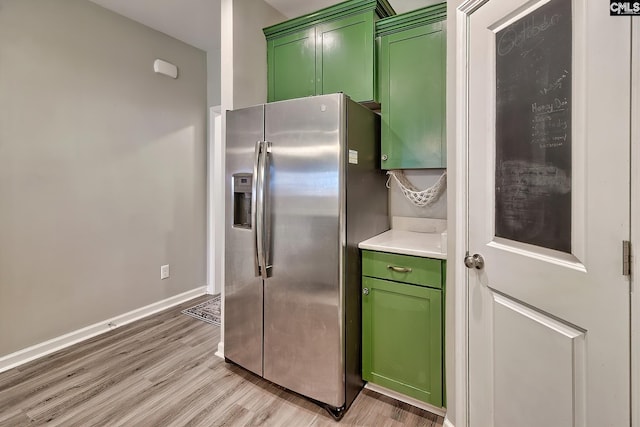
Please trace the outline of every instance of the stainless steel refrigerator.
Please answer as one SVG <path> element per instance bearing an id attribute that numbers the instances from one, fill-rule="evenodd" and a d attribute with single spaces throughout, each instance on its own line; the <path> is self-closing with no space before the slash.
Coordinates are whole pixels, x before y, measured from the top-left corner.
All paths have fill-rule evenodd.
<path id="1" fill-rule="evenodd" d="M 384 174 L 379 168 L 379 116 L 340 93 L 271 103 L 226 112 L 226 220 L 224 353 L 226 359 L 270 381 L 311 399 L 327 408 L 336 418 L 340 418 L 361 389 L 361 263 L 357 243 L 388 229 L 387 199 Z"/>

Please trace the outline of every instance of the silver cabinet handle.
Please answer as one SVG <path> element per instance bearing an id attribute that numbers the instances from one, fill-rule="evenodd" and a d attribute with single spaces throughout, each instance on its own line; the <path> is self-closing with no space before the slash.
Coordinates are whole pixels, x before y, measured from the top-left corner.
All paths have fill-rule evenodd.
<path id="1" fill-rule="evenodd" d="M 470 269 L 475 269 L 473 268 L 480 270 L 484 268 L 484 263 L 485 265 L 484 259 L 481 254 L 476 254 L 470 255 L 468 253 L 464 260 L 465 266 Z"/>
<path id="2" fill-rule="evenodd" d="M 365 295 L 369 295 L 369 289 L 367 288 L 363 288 L 363 294 Z"/>
<path id="3" fill-rule="evenodd" d="M 412 269 L 408 267 L 403 267 L 397 266 L 387 265 L 387 268 L 395 272 L 406 273 L 412 272 Z"/>

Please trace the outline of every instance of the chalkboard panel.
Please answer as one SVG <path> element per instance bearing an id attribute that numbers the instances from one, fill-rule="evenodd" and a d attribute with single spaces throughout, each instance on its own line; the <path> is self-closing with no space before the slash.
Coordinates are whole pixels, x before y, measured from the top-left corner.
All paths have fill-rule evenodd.
<path id="1" fill-rule="evenodd" d="M 572 37 L 571 0 L 552 0 L 502 29 L 496 33 L 496 147 L 495 230 L 496 236 L 571 253 L 571 79 Z"/>

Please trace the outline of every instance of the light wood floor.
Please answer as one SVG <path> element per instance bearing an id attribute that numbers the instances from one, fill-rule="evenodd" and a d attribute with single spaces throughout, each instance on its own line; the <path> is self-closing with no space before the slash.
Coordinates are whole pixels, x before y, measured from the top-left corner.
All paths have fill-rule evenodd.
<path id="1" fill-rule="evenodd" d="M 51 355 L 0 374 L 0 426 L 199 426 L 391 426 L 442 426 L 442 418 L 367 390 L 362 391 L 339 425 L 319 406 L 223 361 L 214 355 L 220 335 L 220 328 L 179 313 L 183 309 L 206 300 L 210 296 L 204 296 L 163 312 L 119 328 Z"/>

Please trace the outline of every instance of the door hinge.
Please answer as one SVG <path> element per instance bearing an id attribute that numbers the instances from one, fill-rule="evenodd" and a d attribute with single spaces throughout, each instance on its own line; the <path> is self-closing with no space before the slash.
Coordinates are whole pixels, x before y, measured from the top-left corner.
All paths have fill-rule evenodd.
<path id="1" fill-rule="evenodd" d="M 631 263 L 632 262 L 631 255 L 631 242 L 626 240 L 622 241 L 623 257 L 623 266 L 622 271 L 623 275 L 627 276 L 631 275 L 632 268 Z"/>

